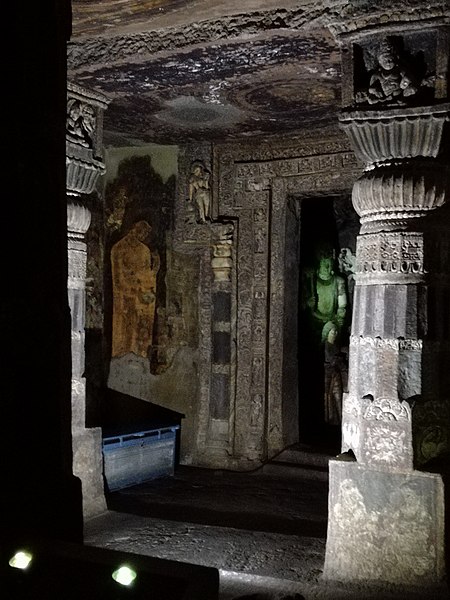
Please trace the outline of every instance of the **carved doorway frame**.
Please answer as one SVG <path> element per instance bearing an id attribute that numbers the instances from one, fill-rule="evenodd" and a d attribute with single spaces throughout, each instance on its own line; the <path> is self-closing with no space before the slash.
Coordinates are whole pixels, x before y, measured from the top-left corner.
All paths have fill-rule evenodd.
<path id="1" fill-rule="evenodd" d="M 299 414 L 298 373 L 294 373 L 298 357 L 291 354 L 298 343 L 298 331 L 289 332 L 286 327 L 293 322 L 287 319 L 287 308 L 293 303 L 287 292 L 286 241 L 286 230 L 290 211 L 294 213 L 298 221 L 299 239 L 301 234 L 301 203 L 307 199 L 351 196 L 352 187 L 355 176 L 354 170 L 349 170 L 348 177 L 338 177 L 331 182 L 329 176 L 323 178 L 318 173 L 315 178 L 302 176 L 280 177 L 272 179 L 271 196 L 271 218 L 269 292 L 269 330 L 267 352 L 267 426 L 266 434 L 267 452 L 269 459 L 284 448 L 299 441 Z M 296 343 L 287 342 L 287 335 L 295 336 Z M 300 259 L 300 249 L 297 257 Z"/>

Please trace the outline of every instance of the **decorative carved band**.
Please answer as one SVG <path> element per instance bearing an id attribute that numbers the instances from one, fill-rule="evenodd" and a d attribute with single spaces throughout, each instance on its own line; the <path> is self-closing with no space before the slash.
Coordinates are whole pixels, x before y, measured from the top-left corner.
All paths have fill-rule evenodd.
<path id="1" fill-rule="evenodd" d="M 80 204 L 76 203 L 69 203 L 67 207 L 67 227 L 69 232 L 79 233 L 84 235 L 87 231 L 90 225 L 91 221 L 91 214 L 89 210 L 85 207 Z"/>
<path id="2" fill-rule="evenodd" d="M 379 29 L 382 23 L 386 28 L 390 25 L 398 27 L 407 23 L 410 28 L 414 27 L 415 22 L 422 29 L 427 21 L 435 21 L 439 18 L 444 22 L 449 20 L 449 15 L 443 0 L 433 0 L 425 3 L 418 0 L 405 0 L 401 3 L 393 4 L 391 0 L 377 0 L 377 2 L 358 2 L 354 0 L 345 3 L 340 0 L 330 0 L 327 2 L 328 8 L 327 15 L 324 19 L 332 33 L 337 37 L 348 35 L 355 35 L 358 31 L 365 32 L 372 27 Z"/>
<path id="3" fill-rule="evenodd" d="M 249 190 L 252 191 L 251 185 L 255 186 L 255 181 L 252 185 L 251 180 L 257 179 L 258 182 L 275 177 L 286 177 L 298 175 L 306 175 L 325 172 L 332 170 L 352 169 L 356 170 L 358 166 L 356 158 L 353 152 L 337 152 L 337 153 L 309 156 L 258 163 L 259 162 L 236 163 L 236 178 L 249 180 Z"/>
<path id="4" fill-rule="evenodd" d="M 449 120 L 450 110 L 450 104 L 441 104 L 436 106 L 424 107 L 405 107 L 379 111 L 354 111 L 342 113 L 339 118 L 341 127 L 348 136 L 356 154 L 361 160 L 370 164 L 413 157 L 436 157 L 440 149 L 444 123 Z"/>
<path id="5" fill-rule="evenodd" d="M 422 350 L 424 341 L 415 339 L 402 339 L 384 338 L 352 335 L 350 338 L 350 345 L 353 347 L 365 347 L 382 349 L 384 348 L 388 348 L 396 350 Z"/>
<path id="6" fill-rule="evenodd" d="M 92 162 L 86 162 L 73 157 L 66 155 L 66 188 L 68 193 L 77 195 L 80 194 L 89 194 L 94 191 L 97 180 L 99 176 L 105 174 L 105 166 L 102 162 L 92 159 Z"/>
<path id="7" fill-rule="evenodd" d="M 421 169 L 421 165 L 400 168 L 390 167 L 378 168 L 372 171 L 367 172 L 355 182 L 352 195 L 353 204 L 360 217 L 366 221 L 378 218 L 386 219 L 391 214 L 398 218 L 399 214 L 407 217 L 423 215 L 432 210 L 443 205 L 449 193 L 450 181 L 447 168 L 437 164 Z"/>
<path id="8" fill-rule="evenodd" d="M 384 232 L 386 233 L 359 235 L 357 243 L 356 278 L 357 283 L 367 283 L 366 278 L 383 278 L 391 281 L 392 277 L 404 279 L 413 276 L 414 281 L 423 277 L 424 273 L 424 243 L 422 234 L 413 232 Z"/>
<path id="9" fill-rule="evenodd" d="M 393 421 L 411 421 L 411 410 L 409 406 L 406 402 L 401 402 L 396 399 L 383 398 L 380 398 L 370 401 L 364 413 L 363 418 L 368 421 L 372 421 L 373 420 L 386 422 Z"/>

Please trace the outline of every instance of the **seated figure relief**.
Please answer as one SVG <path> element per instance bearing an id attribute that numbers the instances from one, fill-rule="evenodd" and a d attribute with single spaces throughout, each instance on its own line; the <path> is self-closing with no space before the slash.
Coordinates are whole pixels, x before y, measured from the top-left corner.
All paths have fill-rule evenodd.
<path id="1" fill-rule="evenodd" d="M 404 52 L 400 52 L 388 37 L 381 42 L 375 57 L 376 64 L 370 75 L 369 85 L 367 89 L 357 92 L 355 99 L 357 103 L 379 104 L 377 103 L 406 104 L 408 99 L 414 96 L 422 89 L 433 85 L 435 79 L 431 76 L 422 77 L 419 72 L 420 66 L 414 63 L 413 57 Z"/>

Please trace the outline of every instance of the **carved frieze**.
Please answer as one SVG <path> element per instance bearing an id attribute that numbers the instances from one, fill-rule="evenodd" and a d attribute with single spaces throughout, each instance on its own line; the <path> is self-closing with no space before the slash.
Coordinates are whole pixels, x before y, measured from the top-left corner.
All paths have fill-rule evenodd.
<path id="1" fill-rule="evenodd" d="M 69 244 L 68 251 L 68 288 L 84 289 L 86 284 L 86 244 L 78 242 L 75 244 Z"/>
<path id="2" fill-rule="evenodd" d="M 387 283 L 400 282 L 404 283 L 408 281 L 415 282 L 422 280 L 425 272 L 424 265 L 424 241 L 423 234 L 412 232 L 386 232 L 384 233 L 360 235 L 357 240 L 356 285 L 363 285 L 386 282 Z"/>
<path id="3" fill-rule="evenodd" d="M 422 350 L 423 346 L 423 340 L 417 339 L 399 339 L 350 335 L 350 344 L 352 347 L 371 348 L 389 348 L 395 350 Z"/>
<path id="4" fill-rule="evenodd" d="M 287 143 L 280 142 L 276 144 L 263 142 L 256 147 L 254 143 L 243 143 L 230 145 L 226 144 L 221 148 L 221 156 L 226 156 L 238 165 L 246 163 L 250 164 L 254 162 L 265 161 L 290 161 L 294 158 L 302 157 L 306 158 L 321 155 L 329 155 L 346 153 L 351 153 L 351 148 L 347 138 L 337 130 L 332 133 L 327 139 L 319 139 L 315 136 L 309 139 L 304 136 L 300 137 L 294 137 Z"/>
<path id="5" fill-rule="evenodd" d="M 336 37 L 355 36 L 360 32 L 363 36 L 366 31 L 374 27 L 378 28 L 382 27 L 386 29 L 392 28 L 403 29 L 407 26 L 413 30 L 415 26 L 421 30 L 427 25 L 438 22 L 449 23 L 450 18 L 444 2 L 440 0 L 435 0 L 425 3 L 420 0 L 405 0 L 400 4 L 393 5 L 389 0 L 378 0 L 377 3 L 352 1 L 343 3 L 339 0 L 328 0 L 327 4 L 328 8 L 327 13 L 322 19 Z"/>
<path id="6" fill-rule="evenodd" d="M 84 239 L 91 222 L 91 212 L 79 202 L 70 202 L 67 207 L 68 250 L 68 288 L 84 290 L 86 282 L 86 273 L 87 247 Z"/>
<path id="7" fill-rule="evenodd" d="M 277 177 L 282 177 L 298 175 L 307 175 L 317 173 L 327 172 L 331 169 L 337 171 L 341 169 L 357 169 L 358 163 L 353 152 L 337 152 L 330 154 L 314 155 L 268 162 L 237 163 L 236 168 L 236 178 L 247 180 L 247 188 L 250 192 L 256 189 L 266 189 L 270 184 L 270 179 Z"/>

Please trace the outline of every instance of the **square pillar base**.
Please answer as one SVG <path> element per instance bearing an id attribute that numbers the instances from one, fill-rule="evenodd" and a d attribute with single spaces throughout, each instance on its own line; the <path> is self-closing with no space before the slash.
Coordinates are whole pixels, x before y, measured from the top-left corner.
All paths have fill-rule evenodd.
<path id="1" fill-rule="evenodd" d="M 442 584 L 445 578 L 444 527 L 445 508 L 444 503 L 444 485 L 441 475 L 417 471 L 405 472 L 393 472 L 370 469 L 355 462 L 347 462 L 336 459 L 329 462 L 329 506 L 327 543 L 323 578 L 331 580 L 388 583 L 403 586 L 428 586 Z"/>

